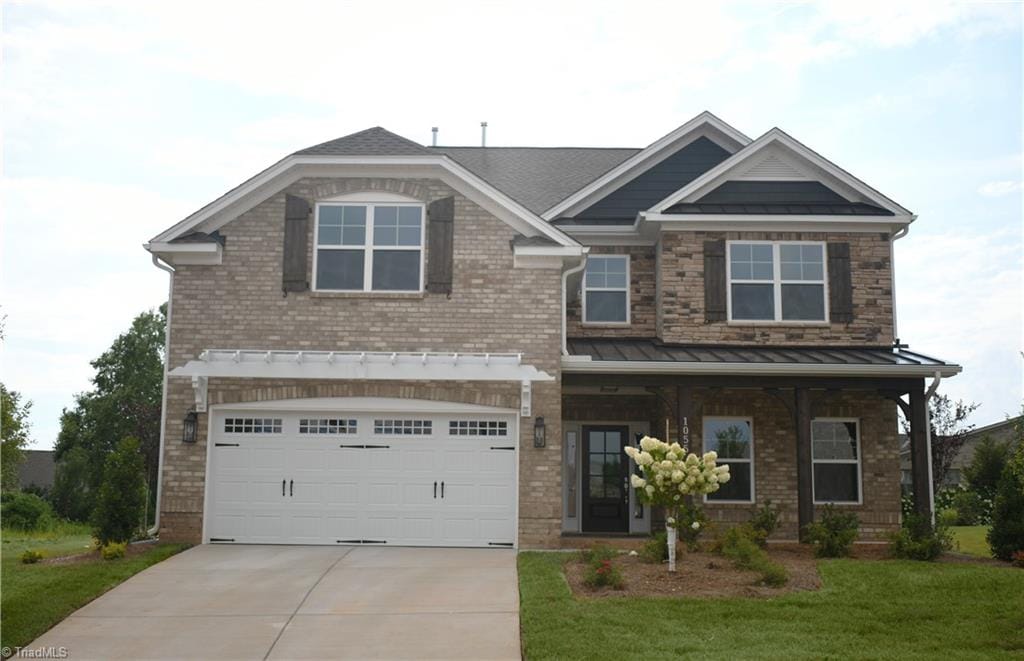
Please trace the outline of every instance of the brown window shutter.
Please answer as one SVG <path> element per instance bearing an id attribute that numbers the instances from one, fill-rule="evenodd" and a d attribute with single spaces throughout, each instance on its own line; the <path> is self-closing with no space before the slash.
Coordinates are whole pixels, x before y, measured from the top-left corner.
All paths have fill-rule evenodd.
<path id="1" fill-rule="evenodd" d="M 308 238 L 308 220 L 311 210 L 310 204 L 304 199 L 290 194 L 286 194 L 285 211 L 285 221 L 282 288 L 284 292 L 301 292 L 309 289 L 307 262 Z"/>
<path id="2" fill-rule="evenodd" d="M 827 243 L 829 295 L 830 321 L 834 323 L 849 323 L 853 321 L 852 287 L 850 252 L 849 243 L 843 242 Z"/>
<path id="3" fill-rule="evenodd" d="M 450 294 L 452 290 L 453 268 L 454 197 L 449 196 L 431 202 L 427 208 L 427 243 L 428 247 L 426 288 L 428 292 Z"/>
<path id="4" fill-rule="evenodd" d="M 727 320 L 726 273 L 726 260 L 725 239 L 704 242 L 704 280 L 705 302 L 705 316 L 706 322 L 718 322 Z"/>

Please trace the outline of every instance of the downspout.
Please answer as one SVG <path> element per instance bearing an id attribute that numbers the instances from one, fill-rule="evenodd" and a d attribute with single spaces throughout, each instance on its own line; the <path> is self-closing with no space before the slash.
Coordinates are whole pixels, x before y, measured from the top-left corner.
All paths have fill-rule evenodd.
<path id="1" fill-rule="evenodd" d="M 931 384 L 925 392 L 925 416 L 926 442 L 928 462 L 928 472 L 932 525 L 935 526 L 935 492 L 933 478 L 933 468 L 931 444 L 931 421 L 930 408 L 928 404 L 930 398 L 934 396 L 942 379 L 941 373 L 936 370 Z"/>
<path id="2" fill-rule="evenodd" d="M 154 526 L 146 532 L 151 536 L 158 535 L 160 526 L 161 501 L 162 493 L 162 471 L 164 458 L 165 436 L 167 409 L 170 337 L 171 313 L 173 294 L 174 275 L 175 271 L 168 265 L 161 263 L 157 255 L 153 253 L 152 260 L 154 266 L 169 273 L 169 291 L 167 303 L 167 312 L 165 320 L 165 359 L 164 364 L 160 427 L 156 500 Z"/>
<path id="3" fill-rule="evenodd" d="M 562 275 L 562 298 L 563 306 L 561 318 L 561 324 L 562 356 L 569 356 L 567 344 L 567 317 L 568 307 L 567 284 L 569 276 L 579 272 L 585 268 L 587 255 L 586 253 L 587 249 L 585 248 L 581 256 L 581 260 L 579 265 L 566 270 Z"/>

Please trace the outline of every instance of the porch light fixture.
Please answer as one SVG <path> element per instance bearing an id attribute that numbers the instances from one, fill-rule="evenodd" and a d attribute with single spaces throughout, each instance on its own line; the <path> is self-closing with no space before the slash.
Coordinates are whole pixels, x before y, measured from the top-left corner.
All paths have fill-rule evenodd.
<path id="1" fill-rule="evenodd" d="M 541 415 L 535 418 L 534 431 L 534 448 L 542 448 L 546 446 L 546 430 L 544 418 Z"/>
<path id="2" fill-rule="evenodd" d="M 182 443 L 194 443 L 196 442 L 198 423 L 198 414 L 194 409 L 187 412 L 183 421 L 183 426 Z"/>

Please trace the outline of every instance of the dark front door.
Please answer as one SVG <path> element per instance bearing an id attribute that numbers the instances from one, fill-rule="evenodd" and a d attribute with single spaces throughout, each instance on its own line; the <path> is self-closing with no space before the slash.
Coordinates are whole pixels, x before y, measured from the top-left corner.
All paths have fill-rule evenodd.
<path id="1" fill-rule="evenodd" d="M 623 426 L 585 426 L 583 430 L 583 459 L 582 484 L 583 532 L 628 532 L 628 504 L 627 499 L 628 459 L 624 452 L 624 446 L 627 442 L 628 428 Z"/>

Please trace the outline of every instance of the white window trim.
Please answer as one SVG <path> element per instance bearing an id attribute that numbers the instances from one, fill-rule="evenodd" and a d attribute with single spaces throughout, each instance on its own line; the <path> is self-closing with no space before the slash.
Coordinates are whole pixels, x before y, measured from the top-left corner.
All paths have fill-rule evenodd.
<path id="1" fill-rule="evenodd" d="M 722 459 L 719 463 L 728 462 L 749 463 L 751 491 L 749 500 L 737 500 L 709 499 L 710 494 L 704 494 L 703 499 L 706 504 L 714 505 L 723 504 L 741 504 L 748 505 L 756 502 L 755 457 L 755 435 L 752 417 L 742 416 L 703 416 L 701 426 L 701 446 L 703 451 L 708 451 L 704 437 L 707 421 L 722 420 L 739 420 L 747 422 L 750 427 L 750 459 Z"/>
<path id="2" fill-rule="evenodd" d="M 624 260 L 626 267 L 625 271 L 626 283 L 625 288 L 593 287 L 587 287 L 586 269 L 583 274 L 581 303 L 582 309 L 582 325 L 589 327 L 626 327 L 631 325 L 631 254 L 595 254 L 591 257 L 600 258 L 614 258 Z M 626 318 L 624 322 L 587 321 L 587 292 L 616 292 L 625 291 Z"/>
<path id="3" fill-rule="evenodd" d="M 863 488 L 862 467 L 863 450 L 861 439 L 861 420 L 857 418 L 837 417 L 814 417 L 812 421 L 811 445 L 812 467 L 811 473 L 812 483 L 812 498 L 815 505 L 833 504 L 839 506 L 858 506 L 863 504 Z M 837 422 L 846 423 L 853 422 L 856 426 L 856 438 L 857 460 L 841 459 L 813 459 L 813 446 L 814 440 L 812 423 L 816 422 Z M 814 481 L 814 464 L 857 464 L 857 485 L 858 499 L 854 501 L 820 501 L 813 495 L 816 493 Z"/>
<path id="4" fill-rule="evenodd" d="M 827 244 L 822 241 L 777 241 L 755 240 L 727 240 L 726 245 L 726 266 L 727 284 L 726 288 L 727 302 L 727 322 L 731 324 L 744 325 L 806 326 L 821 326 L 830 324 Z M 782 318 L 782 288 L 783 284 L 821 284 L 823 288 L 824 318 L 819 320 L 786 320 Z M 782 280 L 781 274 L 780 245 L 820 245 L 822 250 L 823 277 L 821 281 L 797 280 Z M 774 320 L 734 319 L 732 307 L 732 284 L 773 284 Z M 731 267 L 731 247 L 735 244 L 746 245 L 750 244 L 771 245 L 773 258 L 773 277 L 772 281 L 762 280 L 733 279 Z"/>
<path id="5" fill-rule="evenodd" d="M 403 293 L 423 293 L 425 282 L 426 205 L 420 202 L 383 200 L 369 201 L 345 199 L 319 202 L 315 205 L 313 246 L 312 291 L 317 292 L 350 293 L 380 293 L 384 294 Z M 377 206 L 398 207 L 416 207 L 420 209 L 420 242 L 418 246 L 374 246 L 374 214 Z M 373 253 L 377 250 L 420 251 L 418 289 L 372 289 Z M 362 206 L 366 207 L 366 226 L 363 245 L 319 245 L 319 218 L 321 207 Z M 329 250 L 362 250 L 364 254 L 363 289 L 330 289 L 318 287 L 317 266 L 320 249 Z"/>

